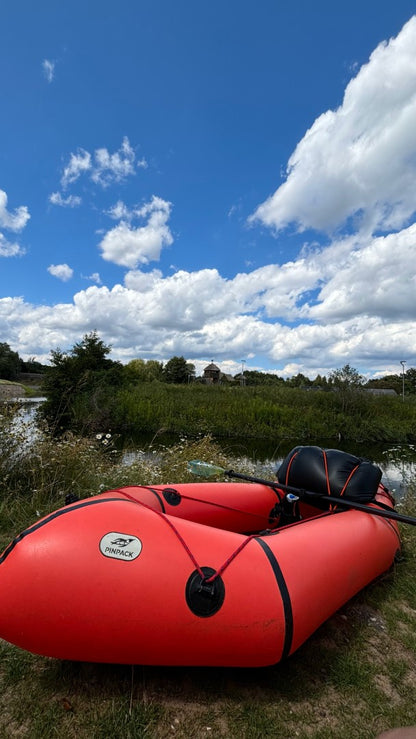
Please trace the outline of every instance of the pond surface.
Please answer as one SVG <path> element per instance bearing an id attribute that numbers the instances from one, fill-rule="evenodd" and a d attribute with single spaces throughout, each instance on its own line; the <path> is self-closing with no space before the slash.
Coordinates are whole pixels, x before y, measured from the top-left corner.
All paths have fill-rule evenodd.
<path id="1" fill-rule="evenodd" d="M 327 449 L 339 449 L 359 457 L 369 459 L 380 467 L 382 471 L 382 481 L 395 495 L 397 499 L 404 496 L 411 478 L 416 479 L 416 446 L 410 445 L 376 444 L 368 442 L 347 442 L 324 439 L 319 439 L 315 441 L 308 441 L 308 445 L 314 445 Z M 274 474 L 286 456 L 298 444 L 294 439 L 276 441 L 242 438 L 220 438 L 216 440 L 223 452 L 233 460 L 234 468 L 238 472 L 238 463 L 243 464 L 248 461 L 255 466 L 256 474 L 261 477 L 268 473 Z M 155 450 L 161 449 L 175 445 L 180 441 L 179 437 L 165 433 L 141 435 L 124 446 L 126 463 L 132 462 L 137 454 L 150 449 Z"/>
<path id="2" fill-rule="evenodd" d="M 314 441 L 308 440 L 308 445 L 315 445 L 325 449 L 334 448 L 371 460 L 381 468 L 383 473 L 382 482 L 399 498 L 405 494 L 410 480 L 416 478 L 416 447 L 411 445 L 377 444 L 370 442 L 348 442 L 341 440 L 319 439 Z M 220 438 L 216 440 L 226 455 L 232 459 L 237 470 L 239 463 L 249 462 L 255 466 L 258 476 L 275 472 L 287 454 L 300 443 L 293 439 L 284 439 L 275 441 L 242 437 L 238 438 Z M 138 435 L 134 440 L 123 440 L 124 457 L 126 464 L 132 463 L 137 454 L 150 449 L 155 450 L 173 446 L 181 440 L 179 436 L 163 432 Z M 43 398 L 18 399 L 22 405 L 15 419 L 15 424 L 24 424 L 30 441 L 36 439 L 35 413 Z"/>

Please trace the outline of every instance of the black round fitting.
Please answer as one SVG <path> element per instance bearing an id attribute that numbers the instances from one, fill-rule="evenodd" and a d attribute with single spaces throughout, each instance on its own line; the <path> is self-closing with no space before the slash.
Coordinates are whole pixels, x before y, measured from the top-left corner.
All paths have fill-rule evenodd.
<path id="1" fill-rule="evenodd" d="M 203 579 L 197 569 L 189 577 L 186 587 L 186 597 L 187 605 L 194 614 L 201 617 L 208 617 L 213 615 L 218 612 L 224 602 L 225 592 L 225 587 L 222 579 L 219 575 L 211 582 L 206 581 L 215 574 L 215 570 L 209 567 L 202 567 L 201 569 L 204 575 Z"/>
<path id="2" fill-rule="evenodd" d="M 175 506 L 179 505 L 181 501 L 181 497 L 179 493 L 175 489 L 171 488 L 166 488 L 163 492 L 163 496 L 167 503 L 171 505 L 171 506 Z"/>

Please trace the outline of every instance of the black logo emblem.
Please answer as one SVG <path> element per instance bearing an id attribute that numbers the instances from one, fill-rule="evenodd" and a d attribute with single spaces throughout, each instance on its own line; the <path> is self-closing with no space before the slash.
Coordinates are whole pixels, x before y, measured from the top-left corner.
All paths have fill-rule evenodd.
<path id="1" fill-rule="evenodd" d="M 119 537 L 116 539 L 111 541 L 111 544 L 120 547 L 125 547 L 133 541 L 133 538 L 125 538 Z"/>

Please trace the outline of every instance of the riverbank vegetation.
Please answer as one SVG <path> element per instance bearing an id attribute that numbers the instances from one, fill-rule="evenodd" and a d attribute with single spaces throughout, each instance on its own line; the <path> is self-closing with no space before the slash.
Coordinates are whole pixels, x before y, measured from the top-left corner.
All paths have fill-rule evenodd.
<path id="1" fill-rule="evenodd" d="M 18 398 L 36 398 L 39 394 L 38 389 L 25 384 L 0 379 L 0 401 L 12 401 Z"/>
<path id="2" fill-rule="evenodd" d="M 0 379 L 16 381 L 22 373 L 41 373 L 47 368 L 33 358 L 25 361 L 21 358 L 18 353 L 12 350 L 8 344 L 4 342 L 0 342 Z"/>
<path id="3" fill-rule="evenodd" d="M 251 386 L 238 384 L 208 384 L 193 382 L 171 382 L 179 364 L 186 373 L 186 360 L 169 363 L 168 381 L 162 381 L 154 362 L 149 370 L 153 372 L 151 382 L 143 379 L 145 364 L 141 362 L 124 366 L 109 359 L 110 350 L 94 333 L 87 336 L 68 354 L 52 351 L 52 364 L 45 376 L 43 391 L 47 398 L 41 409 L 41 414 L 55 434 L 70 429 L 80 434 L 90 434 L 104 428 L 128 438 L 144 432 L 156 433 L 161 429 L 176 434 L 198 435 L 205 432 L 217 437 L 248 437 L 277 440 L 292 439 L 299 443 L 306 443 L 316 439 L 391 442 L 410 442 L 416 440 L 416 395 L 406 395 L 406 402 L 398 395 L 375 394 L 363 386 L 361 375 L 348 365 L 334 372 L 325 387 L 279 381 Z"/>
<path id="4" fill-rule="evenodd" d="M 106 665 L 64 662 L 31 655 L 0 640 L 0 736 L 45 739 L 60 736 L 81 739 L 106 739 L 110 736 L 194 739 L 206 738 L 257 739 L 261 737 L 316 739 L 373 739 L 384 729 L 416 723 L 416 673 L 414 659 L 416 644 L 416 528 L 402 525 L 403 557 L 391 570 L 347 604 L 317 631 L 297 653 L 283 663 L 267 669 L 179 668 Z M 57 437 L 41 432 L 28 442 L 28 431 L 15 423 L 15 408 L 2 406 L 0 421 L 0 550 L 24 528 L 62 505 L 69 493 L 83 497 L 122 485 L 190 481 L 185 464 L 196 457 L 227 468 L 236 464 L 208 437 L 179 443 L 156 454 L 151 446 L 136 457 L 133 465 L 126 465 L 113 445 L 113 438 L 105 431 L 82 438 L 68 432 Z M 407 497 L 398 510 L 415 516 L 414 490 L 411 485 Z M 401 463 L 397 448 L 393 452 L 397 465 Z M 7 609 L 7 597 L 1 606 Z"/>
<path id="5" fill-rule="evenodd" d="M 267 387 L 255 388 L 189 387 L 145 385 L 139 388 L 124 389 L 118 392 L 112 415 L 113 427 L 126 435 L 148 430 L 155 432 L 161 428 L 171 432 L 192 434 L 209 433 L 217 437 L 249 437 L 276 440 L 293 440 L 304 444 L 316 439 L 390 442 L 412 442 L 416 437 L 416 404 L 410 401 L 404 406 L 397 398 L 370 396 L 357 391 L 352 393 L 308 393 L 298 388 L 286 388 L 272 389 Z M 78 406 L 78 419 L 89 424 L 94 419 Z"/>
<path id="6" fill-rule="evenodd" d="M 89 435 L 104 429 L 125 439 L 134 438 L 143 433 L 157 433 L 162 429 L 175 435 L 186 434 L 192 436 L 208 433 L 216 437 L 233 438 L 242 436 L 275 441 L 293 440 L 297 443 L 310 443 L 317 439 L 335 441 L 411 443 L 416 440 L 416 370 L 409 368 L 405 374 L 365 382 L 363 377 L 348 364 L 331 372 L 328 378 L 319 376 L 312 381 L 301 374 L 285 380 L 274 374 L 248 371 L 233 378 L 222 376 L 217 367 L 208 378 L 195 378 L 194 366 L 181 357 L 172 357 L 165 365 L 154 360 L 134 360 L 125 365 L 110 359 L 111 350 L 94 331 L 88 334 L 68 352 L 52 350 L 50 367 L 41 367 L 42 393 L 46 398 L 39 412 L 53 434 L 59 435 L 70 430 L 79 435 Z M 4 367 L 12 364 L 17 372 L 18 356 L 2 343 L 0 352 Z"/>

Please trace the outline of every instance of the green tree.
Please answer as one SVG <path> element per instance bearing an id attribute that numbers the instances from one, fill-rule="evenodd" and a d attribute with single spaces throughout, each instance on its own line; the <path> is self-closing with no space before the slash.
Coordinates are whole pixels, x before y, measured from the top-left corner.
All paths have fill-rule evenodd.
<path id="1" fill-rule="evenodd" d="M 399 395 L 401 395 L 403 390 L 403 373 L 399 373 L 392 375 L 386 375 L 380 378 L 372 378 L 367 382 L 366 387 L 370 388 L 389 389 L 393 389 Z M 416 368 L 409 368 L 405 373 L 404 377 L 405 395 L 416 394 Z"/>
<path id="2" fill-rule="evenodd" d="M 17 352 L 12 351 L 10 347 L 7 343 L 0 343 L 0 378 L 8 380 L 16 380 L 21 369 L 21 361 Z"/>
<path id="3" fill-rule="evenodd" d="M 181 384 L 187 383 L 192 379 L 195 374 L 195 368 L 193 364 L 187 362 L 183 356 L 174 356 L 167 362 L 163 369 L 163 377 L 166 383 Z"/>
<path id="4" fill-rule="evenodd" d="M 405 394 L 416 394 L 416 368 L 409 368 L 405 373 Z"/>
<path id="5" fill-rule="evenodd" d="M 36 360 L 35 357 L 29 357 L 29 359 L 25 361 L 21 361 L 21 371 L 31 373 L 37 373 L 41 374 L 45 372 L 46 366 Z"/>
<path id="6" fill-rule="evenodd" d="M 302 373 L 299 373 L 295 376 L 294 376 L 287 381 L 289 386 L 294 387 L 300 387 L 304 388 L 309 387 L 312 385 L 312 381 Z"/>
<path id="7" fill-rule="evenodd" d="M 341 369 L 337 369 L 330 373 L 329 378 L 330 382 L 332 382 L 333 386 L 339 389 L 358 389 L 364 384 L 364 377 L 359 374 L 357 370 L 353 368 L 348 364 L 345 364 Z"/>
<path id="8" fill-rule="evenodd" d="M 321 376 L 319 373 L 312 382 L 312 387 L 323 390 L 327 390 L 328 388 L 328 381 L 326 377 L 327 376 Z"/>
<path id="9" fill-rule="evenodd" d="M 125 367 L 125 371 L 128 381 L 133 382 L 151 382 L 155 380 L 163 380 L 163 364 L 155 360 L 150 360 L 146 361 L 140 358 L 130 361 Z"/>
<path id="10" fill-rule="evenodd" d="M 107 355 L 111 353 L 111 346 L 106 346 L 102 340 L 98 336 L 97 331 L 93 331 L 83 336 L 82 342 L 76 343 L 71 351 L 71 355 L 75 361 L 78 369 L 81 373 L 85 369 L 90 371 L 105 370 L 114 364 L 111 360 L 107 359 Z"/>
<path id="11" fill-rule="evenodd" d="M 348 364 L 341 368 L 330 373 L 329 382 L 332 386 L 334 390 L 338 392 L 341 415 L 339 423 L 339 430 L 341 434 L 345 432 L 344 426 L 347 421 L 345 416 L 352 411 L 357 404 L 361 403 L 361 393 L 359 393 L 363 386 L 364 380 L 363 376 L 355 369 Z"/>
<path id="12" fill-rule="evenodd" d="M 277 385 L 282 385 L 284 382 L 283 378 L 271 373 L 262 372 L 255 370 L 246 370 L 244 373 L 245 382 L 247 386 L 254 386 Z M 240 373 L 235 376 L 235 379 L 240 379 Z"/>
<path id="13" fill-rule="evenodd" d="M 123 365 L 106 358 L 111 351 L 94 331 L 83 337 L 82 341 L 76 344 L 69 353 L 62 352 L 59 348 L 51 352 L 51 363 L 46 372 L 43 387 L 43 391 L 47 399 L 41 407 L 41 413 L 52 430 L 58 433 L 66 429 L 74 428 L 79 431 L 93 429 L 107 423 L 115 395 L 114 388 L 123 385 Z"/>
<path id="14" fill-rule="evenodd" d="M 399 396 L 402 392 L 402 375 L 387 375 L 383 377 L 379 378 L 373 378 L 368 381 L 365 386 L 366 388 L 383 389 L 393 389 Z"/>
<path id="15" fill-rule="evenodd" d="M 187 381 L 190 382 L 195 380 L 196 372 L 195 365 L 192 363 L 188 362 L 186 363 L 187 377 Z"/>
<path id="16" fill-rule="evenodd" d="M 156 360 L 148 360 L 146 363 L 146 373 L 148 381 L 162 380 L 163 374 L 163 363 Z"/>

